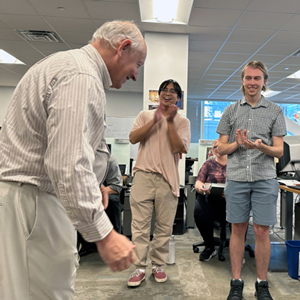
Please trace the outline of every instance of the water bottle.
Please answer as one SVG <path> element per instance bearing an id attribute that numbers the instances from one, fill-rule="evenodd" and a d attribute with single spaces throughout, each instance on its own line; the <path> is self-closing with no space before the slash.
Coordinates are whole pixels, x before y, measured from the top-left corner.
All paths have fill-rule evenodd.
<path id="1" fill-rule="evenodd" d="M 169 242 L 169 254 L 167 259 L 166 264 L 175 264 L 175 236 L 173 235 L 171 235 Z"/>

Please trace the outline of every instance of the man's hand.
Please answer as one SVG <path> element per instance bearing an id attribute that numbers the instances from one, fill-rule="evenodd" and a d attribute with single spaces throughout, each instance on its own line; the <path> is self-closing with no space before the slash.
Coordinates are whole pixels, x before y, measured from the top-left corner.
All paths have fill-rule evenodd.
<path id="1" fill-rule="evenodd" d="M 161 104 L 157 107 L 154 117 L 154 123 L 156 123 L 160 121 L 162 117 L 164 109 L 164 108 Z"/>
<path id="2" fill-rule="evenodd" d="M 250 140 L 245 140 L 243 144 L 244 144 L 244 146 L 248 149 L 259 149 L 262 143 L 262 140 L 260 139 L 258 139 L 254 142 L 253 142 Z"/>
<path id="3" fill-rule="evenodd" d="M 174 104 L 173 104 L 169 106 L 167 111 L 168 111 L 167 122 L 172 122 L 177 113 L 178 109 L 178 107 Z"/>
<path id="4" fill-rule="evenodd" d="M 101 257 L 104 261 L 110 268 L 113 272 L 120 271 L 128 269 L 135 259 L 135 255 L 133 251 L 135 247 L 126 237 L 118 233 L 113 229 L 104 239 L 96 242 L 97 249 Z"/>
<path id="5" fill-rule="evenodd" d="M 243 133 L 241 129 L 239 129 L 236 131 L 235 140 L 239 147 L 240 146 L 247 140 L 247 130 L 245 129 L 244 128 Z"/>
<path id="6" fill-rule="evenodd" d="M 108 205 L 109 197 L 108 199 L 108 194 L 106 190 L 104 185 L 101 185 L 100 189 L 102 196 L 102 203 L 104 207 L 104 209 L 106 209 Z"/>

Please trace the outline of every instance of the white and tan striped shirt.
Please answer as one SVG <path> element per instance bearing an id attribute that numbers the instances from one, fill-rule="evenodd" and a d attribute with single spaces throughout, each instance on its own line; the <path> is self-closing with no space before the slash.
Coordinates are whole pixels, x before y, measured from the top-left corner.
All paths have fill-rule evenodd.
<path id="1" fill-rule="evenodd" d="M 109 155 L 104 139 L 105 123 L 104 119 L 106 99 L 105 92 L 112 84 L 108 71 L 100 55 L 92 45 L 88 45 L 82 48 L 54 54 L 42 60 L 33 66 L 24 76 L 16 88 L 0 133 L 0 180 L 27 183 L 35 185 L 41 190 L 57 195 L 65 208 L 73 224 L 82 234 L 87 241 L 94 241 L 103 239 L 113 228 L 104 211 L 99 185 L 105 176 Z"/>

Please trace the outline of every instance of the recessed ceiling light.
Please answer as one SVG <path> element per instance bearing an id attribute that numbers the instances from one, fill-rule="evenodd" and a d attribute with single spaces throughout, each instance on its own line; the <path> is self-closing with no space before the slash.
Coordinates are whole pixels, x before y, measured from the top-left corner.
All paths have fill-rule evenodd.
<path id="1" fill-rule="evenodd" d="M 300 70 L 286 77 L 289 78 L 297 78 L 295 79 L 300 78 Z"/>
<path id="2" fill-rule="evenodd" d="M 168 1 L 170 0 L 153 0 L 153 14 L 156 18 L 158 22 L 167 23 L 171 23 L 176 17 L 177 12 L 178 0 Z"/>
<path id="3" fill-rule="evenodd" d="M 24 63 L 13 56 L 5 51 L 1 49 L 0 50 L 0 63 L 3 64 L 21 64 L 25 65 L 25 63 Z"/>
<path id="4" fill-rule="evenodd" d="M 185 25 L 189 23 L 188 22 L 190 15 L 193 3 L 194 0 L 139 0 L 140 13 L 142 22 L 162 23 L 177 24 L 181 24 Z"/>
<path id="5" fill-rule="evenodd" d="M 65 7 L 57 7 L 58 10 L 65 11 L 66 10 Z"/>

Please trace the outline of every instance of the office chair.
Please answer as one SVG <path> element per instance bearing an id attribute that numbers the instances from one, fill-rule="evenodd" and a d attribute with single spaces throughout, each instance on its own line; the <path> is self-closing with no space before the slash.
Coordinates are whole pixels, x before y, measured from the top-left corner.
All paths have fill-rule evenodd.
<path id="1" fill-rule="evenodd" d="M 227 236 L 226 235 L 227 225 L 231 231 L 231 224 L 226 222 L 225 226 L 222 227 L 219 222 L 215 221 L 214 222 L 214 228 L 218 230 L 220 230 L 220 237 L 214 237 L 214 246 L 218 246 L 218 259 L 221 261 L 225 261 L 225 258 L 223 254 L 224 248 L 230 247 L 229 246 L 230 239 L 225 237 Z M 205 246 L 205 241 L 193 244 L 193 251 L 194 253 L 198 253 L 200 252 L 199 247 Z M 256 256 L 255 255 L 254 251 L 250 245 L 245 245 L 245 251 L 247 251 L 248 252 L 250 257 L 254 258 Z M 245 241 L 247 240 L 246 239 L 248 228 L 245 234 Z"/>
<path id="2" fill-rule="evenodd" d="M 226 205 L 225 199 L 220 194 L 215 192 L 205 197 L 196 192 L 195 195 L 195 200 L 194 214 L 195 222 L 199 230 L 204 230 L 205 225 L 210 227 L 209 231 L 213 229 L 217 229 L 220 230 L 220 237 L 214 237 L 211 241 L 214 245 L 218 247 L 218 257 L 220 261 L 225 261 L 225 258 L 223 254 L 224 247 L 228 247 L 229 243 L 229 239 L 226 238 L 226 233 L 228 225 L 226 221 L 225 215 Z M 201 242 L 193 244 L 193 249 L 194 253 L 199 253 L 199 246 L 205 246 L 205 242 Z M 204 239 L 208 238 L 208 232 L 204 235 Z M 210 207 L 213 202 L 214 208 Z M 196 201 L 199 196 L 199 203 Z M 209 221 L 211 225 L 207 225 Z M 213 230 L 211 233 L 213 234 Z"/>
<path id="3" fill-rule="evenodd" d="M 231 230 L 231 224 L 226 221 L 222 219 L 221 223 L 220 220 L 214 220 L 214 229 L 216 229 L 220 230 L 220 237 L 214 237 L 213 241 L 214 245 L 214 246 L 218 246 L 218 257 L 220 261 L 225 261 L 225 258 L 223 254 L 224 248 L 229 247 L 229 243 L 230 239 L 226 238 L 227 227 L 229 227 L 230 232 Z M 199 247 L 204 246 L 205 246 L 205 241 L 193 244 L 193 249 L 194 253 L 199 253 Z M 250 257 L 254 257 L 254 252 L 250 245 L 246 245 L 245 247 L 245 251 L 248 251 Z M 245 241 L 247 240 L 246 239 L 248 228 L 245 234 Z M 196 200 L 198 195 L 198 194 L 196 191 L 195 196 Z"/>
<path id="4" fill-rule="evenodd" d="M 224 225 L 221 225 L 221 223 L 217 221 L 214 221 L 214 228 L 220 230 L 220 237 L 214 237 L 214 246 L 218 246 L 218 259 L 221 261 L 225 261 L 225 258 L 223 254 L 223 251 L 225 247 L 229 247 L 229 239 L 227 238 L 226 237 L 227 226 L 229 226 L 229 223 L 226 222 Z M 193 244 L 193 251 L 194 253 L 198 253 L 200 252 L 199 247 L 204 246 L 205 246 L 205 241 Z"/>

